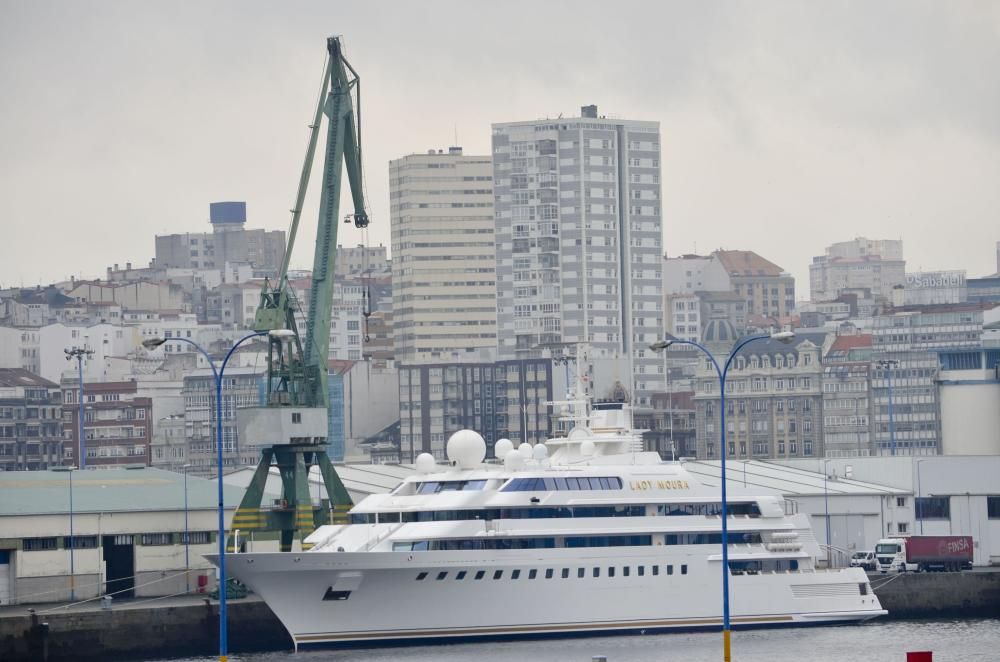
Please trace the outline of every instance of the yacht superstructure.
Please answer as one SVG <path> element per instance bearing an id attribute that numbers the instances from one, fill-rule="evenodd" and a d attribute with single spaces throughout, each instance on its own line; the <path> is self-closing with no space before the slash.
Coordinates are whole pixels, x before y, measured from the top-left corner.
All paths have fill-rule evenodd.
<path id="1" fill-rule="evenodd" d="M 486 444 L 476 432 L 461 430 L 447 442 L 449 465 L 438 465 L 429 454 L 417 458 L 417 472 L 390 493 L 369 496 L 351 510 L 351 524 L 322 526 L 305 540 L 312 548 L 303 553 L 252 553 L 227 556 L 227 570 L 262 596 L 290 633 L 297 648 L 304 645 L 454 638 L 524 636 L 713 628 L 721 626 L 721 505 L 717 486 L 704 485 L 680 463 L 663 462 L 656 453 L 637 451 L 626 405 L 598 406 L 565 437 L 534 446 L 498 440 L 494 453 L 500 460 L 485 461 Z M 862 621 L 885 613 L 860 568 L 816 569 L 820 551 L 807 520 L 780 496 L 731 489 L 727 503 L 731 614 L 734 628 Z"/>

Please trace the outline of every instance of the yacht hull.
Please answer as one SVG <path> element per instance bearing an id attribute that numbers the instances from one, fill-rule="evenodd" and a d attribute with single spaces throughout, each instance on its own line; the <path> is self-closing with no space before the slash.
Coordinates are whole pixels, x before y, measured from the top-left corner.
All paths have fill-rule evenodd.
<path id="1" fill-rule="evenodd" d="M 227 555 L 227 572 L 250 587 L 263 598 L 291 635 L 296 647 L 392 644 L 411 642 L 648 633 L 678 630 L 711 630 L 721 628 L 721 563 L 701 550 L 689 554 L 676 547 L 659 546 L 652 548 L 613 548 L 481 551 L 272 553 Z M 860 568 L 823 571 L 782 571 L 730 576 L 731 624 L 734 629 L 839 624 L 862 621 L 885 614 Z"/>

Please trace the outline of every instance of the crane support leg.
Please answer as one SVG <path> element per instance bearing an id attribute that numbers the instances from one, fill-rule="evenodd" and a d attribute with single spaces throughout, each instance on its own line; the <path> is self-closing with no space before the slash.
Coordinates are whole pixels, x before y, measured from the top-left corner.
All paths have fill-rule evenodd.
<path id="1" fill-rule="evenodd" d="M 261 458 L 244 498 L 234 516 L 232 528 L 242 531 L 278 531 L 280 552 L 291 551 L 294 540 L 299 538 L 303 550 L 311 546 L 302 541 L 318 527 L 327 524 L 334 523 L 347 523 L 347 513 L 353 504 L 349 494 L 336 472 L 324 448 L 316 445 L 279 445 L 263 449 Z M 267 479 L 273 466 L 277 467 L 281 482 L 281 494 L 271 507 L 261 508 L 265 495 Z M 318 467 L 325 489 L 325 497 L 314 503 L 309 490 L 309 470 L 314 465 Z M 233 552 L 233 538 L 229 537 L 227 552 Z"/>

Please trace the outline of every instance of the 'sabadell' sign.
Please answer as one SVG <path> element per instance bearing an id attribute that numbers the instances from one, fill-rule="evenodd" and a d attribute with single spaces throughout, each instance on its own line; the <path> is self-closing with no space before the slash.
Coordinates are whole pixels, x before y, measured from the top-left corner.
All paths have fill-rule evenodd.
<path id="1" fill-rule="evenodd" d="M 966 287 L 966 275 L 965 271 L 941 271 L 939 272 L 925 272 L 909 273 L 905 275 L 905 286 L 909 289 L 934 289 L 957 288 Z"/>

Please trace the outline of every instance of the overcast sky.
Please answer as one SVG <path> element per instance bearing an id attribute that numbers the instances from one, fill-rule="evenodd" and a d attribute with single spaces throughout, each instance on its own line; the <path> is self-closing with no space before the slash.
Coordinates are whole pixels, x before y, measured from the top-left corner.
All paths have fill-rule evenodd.
<path id="1" fill-rule="evenodd" d="M 859 236 L 902 239 L 909 270 L 965 268 L 971 277 L 993 273 L 1000 230 L 1000 2 L 511 2 L 57 2 L 0 0 L 0 286 L 47 282 L 70 276 L 100 277 L 112 263 L 145 265 L 153 255 L 154 234 L 207 230 L 209 201 L 247 200 L 250 227 L 287 228 L 329 34 L 344 35 L 346 54 L 362 77 L 366 181 L 372 216 L 370 243 L 389 245 L 388 160 L 458 142 L 469 153 L 489 153 L 490 123 L 578 114 L 580 105 L 596 103 L 602 114 L 660 122 L 662 131 L 664 247 L 670 255 L 721 248 L 753 249 L 796 275 L 799 297 L 808 296 L 808 263 L 830 243 Z M 292 266 L 310 267 L 317 203 L 312 195 Z M 359 235 L 341 224 L 341 244 L 358 243 Z"/>

